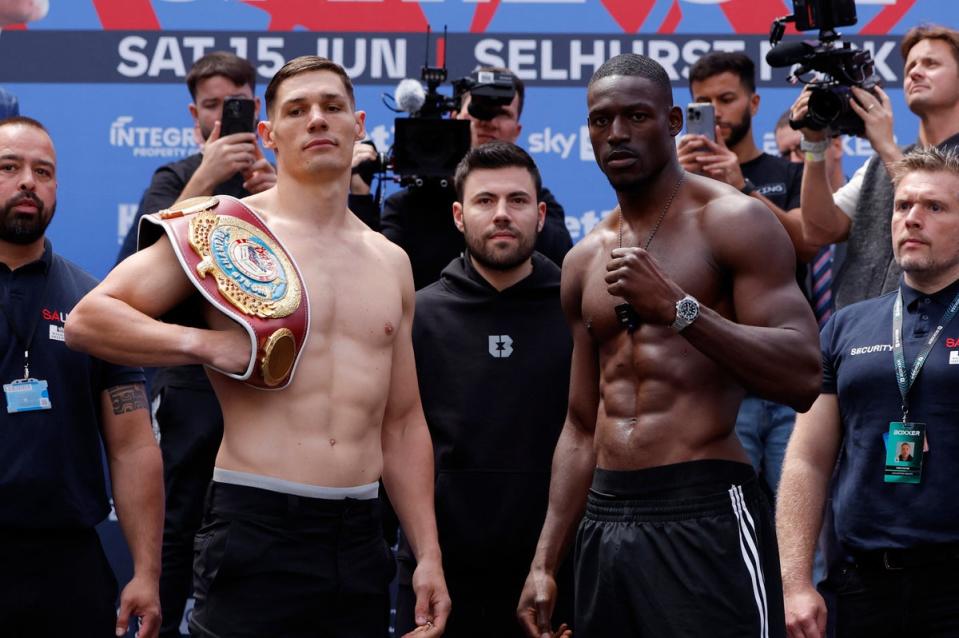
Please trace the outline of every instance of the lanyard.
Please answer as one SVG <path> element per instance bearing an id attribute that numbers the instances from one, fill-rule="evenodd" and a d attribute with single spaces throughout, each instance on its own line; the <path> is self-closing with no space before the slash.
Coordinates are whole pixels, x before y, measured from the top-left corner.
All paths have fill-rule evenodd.
<path id="1" fill-rule="evenodd" d="M 908 393 L 921 370 L 930 352 L 944 329 L 959 312 L 959 293 L 954 299 L 945 312 L 936 329 L 928 339 L 915 361 L 907 378 L 905 358 L 902 344 L 903 302 L 900 288 L 893 309 L 893 349 L 896 377 L 902 399 L 903 422 L 908 422 Z"/>
<path id="2" fill-rule="evenodd" d="M 25 339 L 22 337 L 4 304 L 0 304 L 0 311 L 4 316 L 19 345 L 24 349 L 24 379 L 30 379 L 29 368 L 29 349 L 35 335 L 36 330 L 40 322 L 39 312 L 37 312 L 34 320 Z M 47 272 L 44 278 L 44 285 L 39 298 L 39 302 L 38 306 L 42 306 L 48 287 L 51 273 Z M 39 307 L 35 310 L 39 311 Z"/>

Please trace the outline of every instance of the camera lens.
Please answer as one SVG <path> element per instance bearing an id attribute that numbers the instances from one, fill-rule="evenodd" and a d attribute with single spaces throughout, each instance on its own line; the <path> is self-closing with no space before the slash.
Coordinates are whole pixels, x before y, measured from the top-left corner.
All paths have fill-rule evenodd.
<path id="1" fill-rule="evenodd" d="M 825 89 L 813 90 L 810 96 L 808 106 L 809 119 L 815 124 L 824 127 L 832 122 L 848 109 L 846 101 L 849 89 L 841 90 L 845 87 L 836 87 L 832 89 Z"/>

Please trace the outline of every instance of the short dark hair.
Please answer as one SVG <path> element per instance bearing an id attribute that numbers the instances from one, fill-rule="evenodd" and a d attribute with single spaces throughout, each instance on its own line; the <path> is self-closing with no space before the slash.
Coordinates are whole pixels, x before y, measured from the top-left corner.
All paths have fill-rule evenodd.
<path id="1" fill-rule="evenodd" d="M 626 53 L 614 57 L 608 60 L 595 71 L 588 84 L 588 88 L 602 78 L 619 75 L 639 77 L 649 80 L 664 92 L 668 100 L 668 106 L 673 106 L 672 89 L 669 77 L 665 70 L 659 63 L 645 55 Z"/>
<path id="2" fill-rule="evenodd" d="M 49 136 L 49 132 L 42 123 L 35 119 L 27 116 L 19 115 L 1 119 L 0 120 L 0 127 L 15 125 L 19 125 L 32 127 L 44 132 Z"/>
<path id="3" fill-rule="evenodd" d="M 466 180 L 473 170 L 488 169 L 499 169 L 513 167 L 519 167 L 527 170 L 532 178 L 536 192 L 533 195 L 538 199 L 542 183 L 539 171 L 532 157 L 523 149 L 512 143 L 500 141 L 494 141 L 477 146 L 472 147 L 458 164 L 454 176 L 454 183 L 458 201 L 462 203 L 464 196 L 464 189 Z"/>
<path id="4" fill-rule="evenodd" d="M 749 56 L 741 52 L 714 51 L 703 56 L 690 68 L 689 75 L 690 87 L 695 82 L 701 82 L 725 72 L 729 72 L 738 76 L 742 84 L 752 93 L 756 93 L 755 64 Z"/>
<path id="5" fill-rule="evenodd" d="M 250 62 L 230 52 L 222 51 L 215 51 L 205 55 L 196 61 L 186 76 L 187 85 L 192 98 L 196 100 L 196 88 L 200 82 L 215 76 L 221 76 L 225 77 L 238 86 L 250 86 L 251 92 L 255 90 L 256 71 Z"/>
<path id="6" fill-rule="evenodd" d="M 905 62 L 911 49 L 922 40 L 933 39 L 944 41 L 951 49 L 952 55 L 959 65 L 959 31 L 954 30 L 940 25 L 932 24 L 923 24 L 910 29 L 904 36 L 900 46 L 900 49 L 903 60 Z"/>
<path id="7" fill-rule="evenodd" d="M 271 116 L 273 104 L 280 86 L 285 80 L 304 73 L 319 71 L 327 71 L 336 74 L 342 81 L 351 105 L 355 108 L 355 100 L 353 87 L 350 77 L 340 65 L 326 58 L 312 55 L 307 55 L 295 58 L 289 61 L 276 73 L 267 86 L 264 96 L 268 118 Z"/>
<path id="8" fill-rule="evenodd" d="M 477 71 L 481 71 L 510 74 L 514 89 L 518 97 L 517 112 L 517 117 L 521 116 L 525 99 L 525 84 L 515 73 L 506 67 L 490 66 L 477 67 Z"/>

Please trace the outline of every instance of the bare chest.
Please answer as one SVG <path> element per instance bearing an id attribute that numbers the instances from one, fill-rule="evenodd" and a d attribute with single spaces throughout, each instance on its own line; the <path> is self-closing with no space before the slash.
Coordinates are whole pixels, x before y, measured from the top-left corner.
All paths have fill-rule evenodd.
<path id="1" fill-rule="evenodd" d="M 349 246 L 312 245 L 308 242 L 292 242 L 291 250 L 295 255 L 308 293 L 310 306 L 310 339 L 332 340 L 347 339 L 375 349 L 389 347 L 392 343 L 403 313 L 402 298 L 397 276 L 382 257 L 362 244 Z"/>
<path id="2" fill-rule="evenodd" d="M 657 268 L 663 276 L 675 282 L 685 292 L 695 297 L 703 304 L 725 313 L 730 305 L 728 283 L 720 268 L 712 258 L 712 254 L 705 242 L 695 239 L 684 239 L 671 235 L 656 237 L 656 245 L 652 247 L 650 253 Z M 624 303 L 624 299 L 609 294 L 606 279 L 611 251 L 618 245 L 612 241 L 606 248 L 595 256 L 583 278 L 581 305 L 581 315 L 589 333 L 597 343 L 603 344 L 620 337 L 624 329 L 617 317 L 616 306 Z M 644 326 L 643 332 L 659 333 L 660 326 Z"/>

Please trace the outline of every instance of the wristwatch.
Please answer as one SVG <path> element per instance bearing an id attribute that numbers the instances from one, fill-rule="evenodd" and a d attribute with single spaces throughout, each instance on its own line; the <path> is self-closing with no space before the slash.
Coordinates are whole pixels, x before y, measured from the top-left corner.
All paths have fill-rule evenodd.
<path id="1" fill-rule="evenodd" d="M 676 302 L 676 316 L 671 326 L 675 331 L 680 332 L 694 322 L 699 315 L 700 305 L 698 301 L 692 296 L 688 294 Z"/>
<path id="2" fill-rule="evenodd" d="M 739 190 L 744 194 L 748 196 L 758 189 L 755 184 L 750 180 L 748 178 L 744 178 L 744 186 Z"/>

